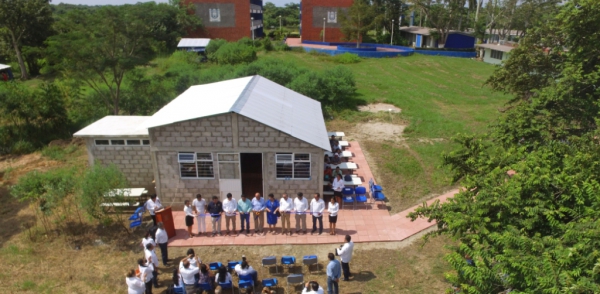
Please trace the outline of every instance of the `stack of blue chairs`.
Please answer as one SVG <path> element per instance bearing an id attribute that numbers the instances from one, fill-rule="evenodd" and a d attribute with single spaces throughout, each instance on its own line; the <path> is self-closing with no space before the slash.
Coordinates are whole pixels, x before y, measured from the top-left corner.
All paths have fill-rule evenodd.
<path id="1" fill-rule="evenodd" d="M 381 186 L 375 184 L 373 179 L 371 178 L 369 182 L 370 189 L 371 195 L 374 201 L 380 201 L 383 203 L 386 199 L 385 195 L 383 194 L 383 190 Z"/>
<path id="2" fill-rule="evenodd" d="M 346 203 L 352 203 L 354 209 L 355 202 L 354 197 L 355 192 L 353 188 L 349 187 L 346 187 L 342 189 L 342 208 L 344 207 Z"/>
<path id="3" fill-rule="evenodd" d="M 365 207 L 366 209 L 367 207 L 367 205 L 366 204 L 368 199 L 367 196 L 367 192 L 365 187 L 359 186 L 355 188 L 355 194 L 356 204 L 363 203 Z"/>

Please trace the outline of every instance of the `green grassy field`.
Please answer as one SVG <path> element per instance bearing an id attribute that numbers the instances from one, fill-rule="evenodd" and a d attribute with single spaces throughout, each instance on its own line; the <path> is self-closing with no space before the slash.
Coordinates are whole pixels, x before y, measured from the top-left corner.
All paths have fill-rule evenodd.
<path id="1" fill-rule="evenodd" d="M 358 124 L 377 121 L 406 125 L 403 141 L 364 140 L 360 142 L 371 155 L 371 160 L 377 167 L 375 173 L 376 178 L 385 188 L 392 212 L 397 212 L 417 204 L 429 197 L 451 189 L 450 174 L 446 169 L 440 167 L 442 152 L 450 152 L 454 147 L 451 138 L 458 133 L 481 133 L 501 114 L 497 111 L 509 100 L 509 96 L 493 92 L 483 83 L 494 72 L 494 66 L 468 59 L 418 55 L 408 57 L 375 59 L 364 59 L 359 63 L 347 65 L 355 74 L 360 99 L 367 103 L 382 102 L 392 104 L 402 109 L 401 113 L 389 119 L 387 115 L 360 114 L 353 112 L 345 112 L 330 122 L 328 128 L 343 131 L 350 131 Z M 326 56 L 293 52 L 289 53 L 276 52 L 263 55 L 260 57 L 292 60 L 303 66 L 317 70 L 321 70 L 335 65 L 330 57 Z"/>

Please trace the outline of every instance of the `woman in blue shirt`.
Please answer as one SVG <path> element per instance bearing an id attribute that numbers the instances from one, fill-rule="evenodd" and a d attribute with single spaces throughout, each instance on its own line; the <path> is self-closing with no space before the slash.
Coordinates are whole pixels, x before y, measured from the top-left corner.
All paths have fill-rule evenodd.
<path id="1" fill-rule="evenodd" d="M 274 233 L 275 227 L 276 229 L 277 219 L 277 214 L 279 210 L 279 201 L 274 200 L 274 193 L 273 195 L 272 193 L 268 195 L 268 200 L 265 204 L 265 208 L 267 211 L 267 222 L 269 227 L 270 233 Z"/>

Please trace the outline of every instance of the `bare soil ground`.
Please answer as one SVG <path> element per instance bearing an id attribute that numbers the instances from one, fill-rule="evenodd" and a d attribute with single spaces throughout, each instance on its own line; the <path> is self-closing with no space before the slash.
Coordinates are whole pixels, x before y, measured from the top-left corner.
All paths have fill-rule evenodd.
<path id="1" fill-rule="evenodd" d="M 374 113 L 383 112 L 400 113 L 401 111 L 402 110 L 394 105 L 385 103 L 373 103 L 375 104 L 371 104 L 360 106 L 359 105 L 359 110 L 361 111 L 365 111 Z"/>

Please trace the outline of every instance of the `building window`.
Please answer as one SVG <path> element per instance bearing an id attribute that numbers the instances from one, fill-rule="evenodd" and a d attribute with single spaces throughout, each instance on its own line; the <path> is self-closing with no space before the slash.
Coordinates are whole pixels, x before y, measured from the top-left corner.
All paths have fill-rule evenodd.
<path id="1" fill-rule="evenodd" d="M 111 140 L 111 145 L 125 145 L 125 140 Z"/>
<path id="2" fill-rule="evenodd" d="M 180 172 L 181 178 L 214 178 L 213 164 L 212 153 L 202 153 L 182 152 L 178 154 L 178 162 L 180 166 Z"/>
<path id="3" fill-rule="evenodd" d="M 502 51 L 492 50 L 491 49 L 491 53 L 490 57 L 494 59 L 502 60 L 503 54 L 503 52 Z"/>
<path id="4" fill-rule="evenodd" d="M 110 145 L 109 140 L 95 140 L 95 144 L 98 145 Z"/>
<path id="5" fill-rule="evenodd" d="M 93 141 L 95 141 L 95 145 L 100 146 L 140 146 L 142 145 L 147 146 L 151 145 L 149 140 L 129 139 L 97 139 Z"/>
<path id="6" fill-rule="evenodd" d="M 148 146 L 149 144 L 150 146 L 150 140 L 142 140 L 142 145 Z"/>
<path id="7" fill-rule="evenodd" d="M 140 140 L 127 140 L 126 143 L 128 145 L 140 145 Z"/>
<path id="8" fill-rule="evenodd" d="M 310 154 L 306 153 L 277 153 L 276 156 L 276 178 L 281 179 L 310 179 L 310 171 L 311 167 Z"/>

